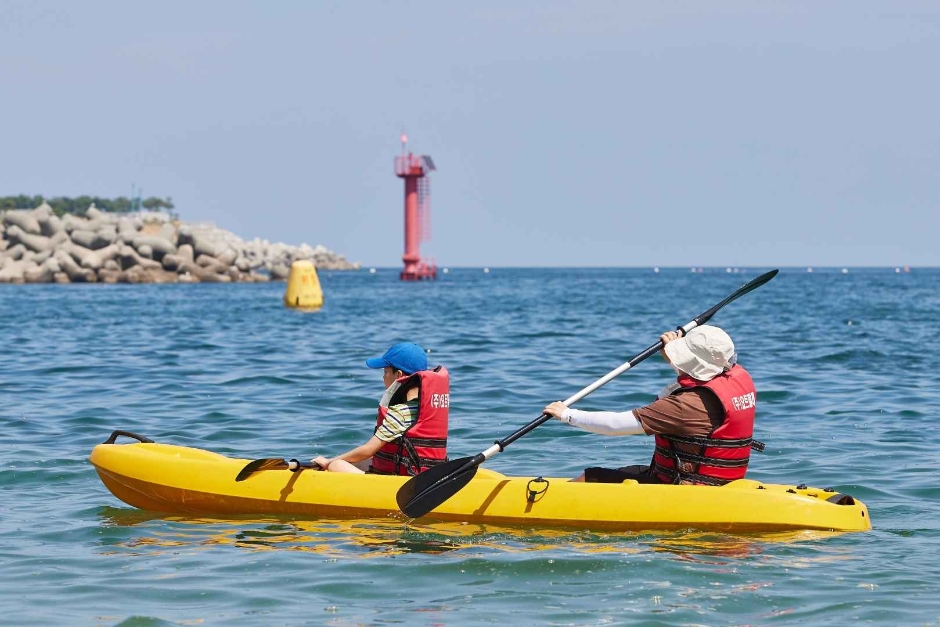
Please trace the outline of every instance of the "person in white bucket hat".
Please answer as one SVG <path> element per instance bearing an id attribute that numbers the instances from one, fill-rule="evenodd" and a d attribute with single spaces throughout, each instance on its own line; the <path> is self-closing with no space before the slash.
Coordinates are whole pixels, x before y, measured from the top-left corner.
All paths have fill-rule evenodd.
<path id="1" fill-rule="evenodd" d="M 749 374 L 738 364 L 734 344 L 729 335 L 719 327 L 703 325 L 693 329 L 683 336 L 675 331 L 664 333 L 660 338 L 664 345 L 661 354 L 678 375 L 676 381 L 666 386 L 653 403 L 627 412 L 585 411 L 569 408 L 561 402 L 552 402 L 543 411 L 572 426 L 603 435 L 655 435 L 656 445 L 650 466 L 636 465 L 614 469 L 598 467 L 587 468 L 575 481 L 621 483 L 626 480 L 648 483 L 722 485 L 745 476 L 751 448 L 762 450 L 764 445 L 752 439 L 756 404 L 756 390 Z"/>
<path id="2" fill-rule="evenodd" d="M 667 361 L 678 371 L 701 381 L 709 381 L 730 368 L 737 359 L 733 342 L 726 332 L 715 326 L 704 325 L 691 330 L 687 336 L 679 339 L 675 331 L 666 335 L 676 335 L 679 341 L 669 341 L 664 344 L 663 354 Z"/>

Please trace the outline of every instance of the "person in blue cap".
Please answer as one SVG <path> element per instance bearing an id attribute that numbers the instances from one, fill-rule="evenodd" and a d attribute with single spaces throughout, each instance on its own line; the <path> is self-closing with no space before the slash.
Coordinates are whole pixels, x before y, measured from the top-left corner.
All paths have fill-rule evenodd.
<path id="1" fill-rule="evenodd" d="M 446 445 L 449 404 L 449 375 L 442 365 L 429 371 L 426 351 L 415 343 L 407 342 L 393 345 L 382 356 L 366 360 L 367 367 L 383 370 L 383 380 L 386 390 L 380 402 L 374 434 L 366 443 L 331 459 L 321 456 L 312 460 L 324 469 L 336 472 L 414 475 L 446 460 Z"/>

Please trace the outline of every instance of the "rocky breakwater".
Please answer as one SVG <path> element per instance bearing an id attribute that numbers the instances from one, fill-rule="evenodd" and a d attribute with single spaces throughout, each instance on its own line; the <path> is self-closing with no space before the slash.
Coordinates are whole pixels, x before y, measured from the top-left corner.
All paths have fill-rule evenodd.
<path id="1" fill-rule="evenodd" d="M 344 258 L 321 246 L 272 244 L 265 240 L 245 241 L 232 233 L 209 224 L 188 224 L 173 220 L 163 213 L 121 214 L 103 212 L 92 206 L 83 218 L 68 214 L 59 219 L 48 204 L 44 203 L 35 209 L 0 211 L 0 283 L 62 283 L 81 282 L 128 283 L 205 282 L 254 282 L 286 279 L 292 261 L 308 259 L 319 268 L 344 270 L 360 268 L 358 263 L 349 263 Z"/>

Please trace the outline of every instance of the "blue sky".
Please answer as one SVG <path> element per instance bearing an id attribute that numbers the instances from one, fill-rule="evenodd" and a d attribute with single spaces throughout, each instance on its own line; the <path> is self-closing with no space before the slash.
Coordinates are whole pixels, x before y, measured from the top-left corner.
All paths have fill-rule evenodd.
<path id="1" fill-rule="evenodd" d="M 148 195 L 172 196 L 183 219 L 212 221 L 245 237 L 325 245 L 367 265 L 398 266 L 402 250 L 402 184 L 391 172 L 400 132 L 405 128 L 415 152 L 434 156 L 432 240 L 422 251 L 449 266 L 940 265 L 940 79 L 940 3 L 932 2 L 394 2 L 0 2 L 0 194 L 128 196 L 134 183 Z"/>

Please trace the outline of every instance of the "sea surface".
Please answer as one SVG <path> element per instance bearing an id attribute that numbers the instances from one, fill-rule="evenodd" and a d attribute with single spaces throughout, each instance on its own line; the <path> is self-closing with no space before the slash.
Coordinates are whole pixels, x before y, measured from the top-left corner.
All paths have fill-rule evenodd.
<path id="1" fill-rule="evenodd" d="M 940 387 L 934 373 L 940 360 L 940 269 L 785 269 L 771 282 L 725 308 L 711 321 L 729 330 L 759 390 L 756 437 L 768 444 L 765 454 L 753 455 L 748 477 L 767 482 L 831 486 L 868 504 L 874 530 L 850 534 L 733 535 L 698 531 L 625 533 L 378 521 L 263 519 L 190 519 L 137 510 L 111 496 L 88 461 L 90 449 L 120 428 L 163 441 L 243 457 L 335 455 L 366 441 L 374 425 L 374 408 L 382 391 L 381 374 L 362 363 L 397 341 L 416 340 L 452 372 L 450 457 L 475 454 L 538 416 L 546 402 L 570 396 L 656 341 L 661 332 L 687 322 L 768 268 L 718 269 L 495 269 L 463 268 L 426 283 L 401 284 L 394 268 L 350 273 L 320 272 L 326 305 L 314 314 L 284 308 L 282 284 L 0 286 L 0 624 L 5 625 L 588 625 L 940 625 Z M 485 465 L 508 474 L 575 476 L 585 466 L 648 463 L 653 446 L 650 437 L 604 438 L 551 421 L 520 439 Z M 626 409 L 647 403 L 670 378 L 670 371 L 656 355 L 578 404 L 584 409 Z"/>

